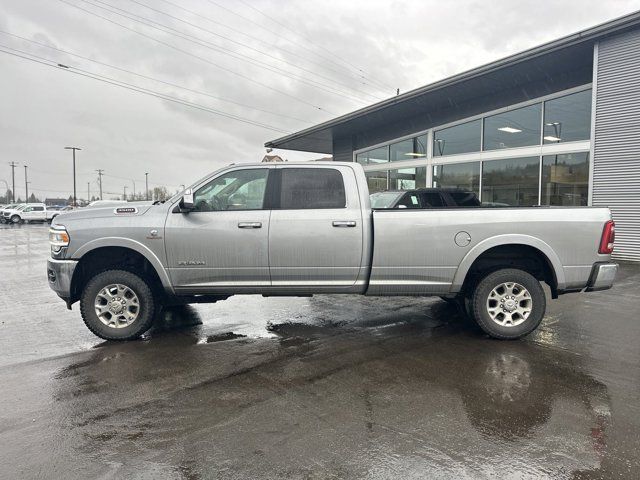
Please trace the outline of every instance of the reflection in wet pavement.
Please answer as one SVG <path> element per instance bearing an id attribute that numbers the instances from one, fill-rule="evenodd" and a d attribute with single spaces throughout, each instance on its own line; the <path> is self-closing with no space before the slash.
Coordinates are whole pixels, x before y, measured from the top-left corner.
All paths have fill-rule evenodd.
<path id="1" fill-rule="evenodd" d="M 235 297 L 220 303 L 167 309 L 156 327 L 140 341 L 124 343 L 101 342 L 85 330 L 76 308 L 70 313 L 47 288 L 42 261 L 46 258 L 45 227 L 27 226 L 0 231 L 0 285 L 5 293 L 0 321 L 0 404 L 0 478 L 497 478 L 637 478 L 640 467 L 640 383 L 639 327 L 634 309 L 640 289 L 640 267 L 626 265 L 616 288 L 610 292 L 567 296 L 553 302 L 542 329 L 524 341 L 502 342 L 487 339 L 449 305 L 437 299 L 318 296 L 310 298 Z"/>

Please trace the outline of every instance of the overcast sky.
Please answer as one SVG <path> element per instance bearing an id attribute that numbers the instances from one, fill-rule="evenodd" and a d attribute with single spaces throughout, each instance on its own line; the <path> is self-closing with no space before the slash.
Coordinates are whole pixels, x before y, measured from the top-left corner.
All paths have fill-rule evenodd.
<path id="1" fill-rule="evenodd" d="M 132 192 L 134 179 L 138 192 L 144 188 L 144 172 L 149 172 L 150 187 L 160 183 L 174 189 L 229 163 L 259 161 L 264 154 L 264 142 L 392 96 L 397 88 L 403 92 L 631 12 L 640 9 L 640 1 L 617 0 L 536 1 L 326 0 L 317 2 L 294 0 L 0 0 L 0 29 L 39 44 L 0 33 L 0 49 L 70 67 L 52 67 L 0 52 L 0 190 L 4 191 L 3 179 L 11 183 L 10 161 L 21 164 L 16 170 L 16 193 L 24 197 L 24 164 L 28 165 L 30 189 L 40 196 L 68 196 L 72 190 L 71 153 L 62 148 L 69 145 L 82 147 L 77 158 L 78 197 L 86 197 L 88 181 L 93 195 L 97 194 L 96 169 L 105 169 L 104 192 Z M 77 75 L 72 71 L 95 74 L 236 117 L 230 118 L 157 98 Z M 323 155 L 277 151 L 289 160 L 317 158 Z"/>

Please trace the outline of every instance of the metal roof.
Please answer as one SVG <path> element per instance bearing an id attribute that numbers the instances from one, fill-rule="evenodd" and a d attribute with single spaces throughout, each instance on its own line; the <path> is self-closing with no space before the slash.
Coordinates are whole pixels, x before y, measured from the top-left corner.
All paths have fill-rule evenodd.
<path id="1" fill-rule="evenodd" d="M 457 95 L 470 94 L 484 95 L 490 83 L 494 91 L 499 81 L 505 84 L 517 82 L 519 74 L 524 78 L 530 78 L 530 72 L 535 71 L 540 75 L 569 68 L 567 61 L 592 61 L 592 45 L 599 39 L 636 28 L 640 25 L 640 11 L 627 15 L 541 45 L 450 77 L 390 98 L 319 124 L 265 143 L 265 147 L 325 153 L 332 153 L 334 138 L 352 134 L 367 128 L 377 128 L 385 122 L 396 122 L 419 111 L 416 106 L 422 109 L 437 106 L 437 96 L 447 95 L 449 102 L 454 101 Z M 464 83 L 464 88 L 454 88 Z"/>

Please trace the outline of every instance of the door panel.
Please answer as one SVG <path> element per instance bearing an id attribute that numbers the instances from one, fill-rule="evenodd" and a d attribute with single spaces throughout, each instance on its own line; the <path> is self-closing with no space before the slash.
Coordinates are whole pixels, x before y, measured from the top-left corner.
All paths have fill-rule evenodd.
<path id="1" fill-rule="evenodd" d="M 195 210 L 187 213 L 169 213 L 165 227 L 165 241 L 169 272 L 173 283 L 178 290 L 185 292 L 209 292 L 213 293 L 251 289 L 258 291 L 270 285 L 268 254 L 269 210 L 263 210 L 268 173 L 272 168 L 239 168 L 224 172 L 195 189 L 194 198 Z"/>
<path id="2" fill-rule="evenodd" d="M 179 288 L 193 288 L 213 291 L 220 288 L 235 286 L 270 286 L 268 255 L 269 210 L 257 210 L 255 211 L 222 211 L 212 212 L 170 213 L 165 227 L 167 255 L 170 274 L 173 284 Z M 243 229 L 243 224 L 261 225 Z"/>
<path id="3" fill-rule="evenodd" d="M 326 168 L 339 175 L 324 175 L 321 169 L 315 168 L 311 171 L 300 168 L 279 167 L 282 185 L 278 208 L 272 210 L 269 237 L 269 255 L 272 286 L 277 287 L 284 286 L 303 287 L 322 286 L 335 287 L 337 291 L 356 284 L 361 267 L 363 247 L 363 224 L 355 180 L 351 169 Z M 291 182 L 291 187 L 287 189 L 287 182 Z M 341 208 L 330 208 L 340 204 Z M 336 177 L 340 184 L 336 185 Z"/>

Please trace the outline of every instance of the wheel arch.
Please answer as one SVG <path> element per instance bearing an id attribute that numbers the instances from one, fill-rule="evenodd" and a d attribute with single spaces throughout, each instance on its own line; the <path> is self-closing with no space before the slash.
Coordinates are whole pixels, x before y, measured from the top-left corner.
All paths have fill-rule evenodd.
<path id="1" fill-rule="evenodd" d="M 71 281 L 71 304 L 79 299 L 83 284 L 87 281 L 87 277 L 108 269 L 117 268 L 126 268 L 133 269 L 133 273 L 146 275 L 152 282 L 155 289 L 161 294 L 173 292 L 170 280 L 158 257 L 147 247 L 133 240 L 118 238 L 104 238 L 87 243 L 77 250 L 73 256 L 78 262 Z"/>
<path id="2" fill-rule="evenodd" d="M 460 292 L 469 281 L 470 275 L 479 262 L 492 256 L 507 255 L 511 252 L 525 256 L 519 258 L 524 258 L 528 255 L 534 256 L 541 261 L 548 270 L 550 277 L 547 282 L 554 293 L 565 288 L 566 283 L 563 266 L 559 258 L 553 249 L 547 243 L 536 237 L 525 235 L 510 234 L 492 237 L 481 242 L 472 248 L 462 260 L 454 277 L 451 290 L 454 294 Z"/>

